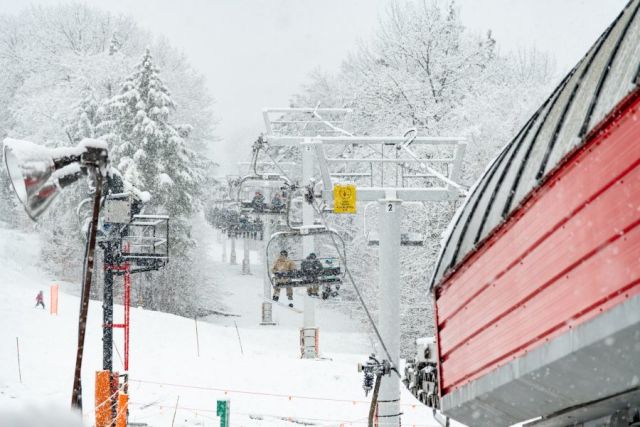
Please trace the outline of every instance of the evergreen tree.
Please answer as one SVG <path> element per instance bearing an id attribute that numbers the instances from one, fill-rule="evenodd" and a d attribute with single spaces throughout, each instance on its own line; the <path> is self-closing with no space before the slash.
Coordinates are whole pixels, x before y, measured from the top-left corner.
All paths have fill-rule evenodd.
<path id="1" fill-rule="evenodd" d="M 153 281 L 148 274 L 141 278 L 141 285 L 147 295 L 144 299 L 146 307 L 191 316 L 197 297 L 197 280 L 193 274 L 198 270 L 194 260 L 195 243 L 191 236 L 191 219 L 198 206 L 199 188 L 203 179 L 203 167 L 207 164 L 186 147 L 185 139 L 189 136 L 191 126 L 171 124 L 170 115 L 177 108 L 169 90 L 162 80 L 148 48 L 141 61 L 121 85 L 119 93 L 107 101 L 99 110 L 95 133 L 110 144 L 111 162 L 122 174 L 125 179 L 140 190 L 147 191 L 151 194 L 151 200 L 146 206 L 148 212 L 170 215 L 171 260 L 168 266 L 153 275 Z"/>
<path id="2" fill-rule="evenodd" d="M 74 114 L 70 122 L 65 128 L 68 138 L 72 144 L 76 144 L 85 138 L 94 138 L 95 134 L 95 130 L 98 123 L 98 111 L 99 105 L 95 93 L 91 87 L 85 87 L 83 91 L 83 97 L 76 107 Z"/>
<path id="3" fill-rule="evenodd" d="M 197 194 L 200 176 L 198 162 L 193 152 L 186 148 L 184 138 L 188 136 L 189 125 L 175 125 L 170 122 L 170 113 L 177 108 L 168 89 L 161 79 L 148 48 L 134 72 L 123 82 L 119 93 L 107 102 L 106 106 L 102 109 L 98 131 L 111 145 L 111 161 L 122 173 L 125 179 L 140 189 L 148 191 L 152 194 L 151 204 L 155 212 L 165 212 L 171 216 L 174 247 L 179 252 L 190 244 L 190 229 L 189 220 L 194 210 L 194 198 Z"/>

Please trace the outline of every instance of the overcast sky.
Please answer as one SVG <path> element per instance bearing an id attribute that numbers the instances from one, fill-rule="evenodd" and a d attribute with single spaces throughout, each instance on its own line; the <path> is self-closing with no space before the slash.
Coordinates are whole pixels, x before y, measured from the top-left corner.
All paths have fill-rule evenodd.
<path id="1" fill-rule="evenodd" d="M 312 68 L 321 67 L 328 71 L 337 70 L 342 60 L 359 39 L 366 39 L 373 31 L 390 0 L 108 0 L 86 0 L 86 3 L 115 12 L 129 14 L 153 34 L 162 34 L 186 53 L 193 65 L 207 77 L 210 91 L 217 101 L 216 110 L 220 122 L 217 132 L 225 147 L 234 147 L 221 157 L 220 146 L 214 153 L 214 160 L 225 162 L 248 156 L 248 146 L 263 129 L 260 112 L 264 106 L 287 106 L 290 95 L 298 90 Z M 475 31 L 484 32 L 490 28 L 503 51 L 534 46 L 553 55 L 560 71 L 565 72 L 576 63 L 598 36 L 626 4 L 626 0 L 457 0 L 464 24 Z M 0 0 L 0 12 L 16 12 L 29 3 L 12 0 Z M 42 4 L 62 3 L 57 0 L 36 0 L 31 3 Z"/>

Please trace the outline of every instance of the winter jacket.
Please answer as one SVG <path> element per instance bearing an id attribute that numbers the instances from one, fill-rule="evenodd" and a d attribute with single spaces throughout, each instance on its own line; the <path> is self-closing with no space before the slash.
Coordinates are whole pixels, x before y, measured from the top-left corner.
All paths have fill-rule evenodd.
<path id="1" fill-rule="evenodd" d="M 291 260 L 283 256 L 279 256 L 276 260 L 272 268 L 272 272 L 276 273 L 277 272 L 286 272 L 295 270 L 295 263 Z M 281 278 L 277 280 L 280 283 L 285 282 L 288 280 Z"/>
<path id="2" fill-rule="evenodd" d="M 272 268 L 272 272 L 282 272 L 291 271 L 295 270 L 295 263 L 291 260 L 285 257 L 279 256 L 276 260 Z"/>
<path id="3" fill-rule="evenodd" d="M 317 276 L 322 272 L 323 268 L 321 262 L 317 259 L 306 258 L 301 265 L 302 270 L 306 275 Z"/>
<path id="4" fill-rule="evenodd" d="M 43 293 L 41 292 L 39 292 L 36 297 L 36 301 L 39 302 L 43 301 Z"/>

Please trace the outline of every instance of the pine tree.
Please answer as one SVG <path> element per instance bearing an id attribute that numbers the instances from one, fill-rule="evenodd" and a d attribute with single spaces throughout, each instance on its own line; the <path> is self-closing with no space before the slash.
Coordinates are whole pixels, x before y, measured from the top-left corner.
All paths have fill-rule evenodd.
<path id="1" fill-rule="evenodd" d="M 83 90 L 83 97 L 76 107 L 74 114 L 69 124 L 65 126 L 65 130 L 69 139 L 72 144 L 76 144 L 85 138 L 93 138 L 95 135 L 95 130 L 98 123 L 98 114 L 99 104 L 93 89 L 87 86 Z"/>
<path id="2" fill-rule="evenodd" d="M 154 64 L 148 48 L 141 61 L 121 85 L 119 93 L 107 101 L 99 110 L 96 134 L 109 142 L 111 161 L 127 181 L 138 188 L 151 194 L 151 200 L 147 205 L 147 212 L 170 215 L 171 260 L 168 266 L 153 275 L 153 280 L 146 274 L 142 279 L 142 286 L 147 292 L 145 305 L 149 308 L 162 310 L 184 315 L 191 315 L 197 298 L 197 282 L 193 273 L 198 271 L 195 260 L 195 243 L 191 236 L 191 218 L 196 208 L 204 163 L 190 150 L 186 147 L 185 140 L 189 135 L 190 126 L 172 124 L 169 117 L 176 107 L 169 90 L 160 77 L 159 71 Z"/>
<path id="3" fill-rule="evenodd" d="M 140 189 L 148 191 L 153 195 L 151 203 L 155 211 L 166 212 L 172 217 L 172 241 L 178 244 L 176 248 L 179 252 L 182 246 L 189 245 L 189 219 L 194 210 L 194 198 L 198 191 L 199 175 L 197 161 L 193 152 L 186 148 L 184 138 L 188 136 L 188 125 L 175 125 L 170 122 L 170 113 L 177 108 L 168 89 L 161 79 L 158 70 L 154 65 L 148 48 L 141 61 L 136 67 L 135 71 L 124 81 L 118 94 L 109 100 L 101 112 L 101 122 L 98 127 L 98 131 L 111 145 L 112 162 L 122 173 L 125 179 Z"/>

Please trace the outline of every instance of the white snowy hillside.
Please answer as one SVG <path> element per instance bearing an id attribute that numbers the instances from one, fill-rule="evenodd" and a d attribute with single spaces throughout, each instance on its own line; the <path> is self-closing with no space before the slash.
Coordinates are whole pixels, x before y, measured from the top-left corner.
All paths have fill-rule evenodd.
<path id="1" fill-rule="evenodd" d="M 357 363 L 366 361 L 371 344 L 361 326 L 347 316 L 319 307 L 316 318 L 320 331 L 320 360 L 304 360 L 300 358 L 299 335 L 303 315 L 274 304 L 276 326 L 259 326 L 262 285 L 260 275 L 241 276 L 240 267 L 221 263 L 221 250 L 212 230 L 207 230 L 212 243 L 207 249 L 211 267 L 220 272 L 224 303 L 230 316 L 214 315 L 197 319 L 197 337 L 195 320 L 157 312 L 133 308 L 131 314 L 130 410 L 129 423 L 143 422 L 150 426 L 170 426 L 175 415 L 175 426 L 217 426 L 216 400 L 231 400 L 231 425 L 245 426 L 322 425 L 366 425 L 370 400 L 364 397 L 361 374 L 357 372 Z M 60 282 L 36 268 L 32 261 L 37 259 L 41 244 L 37 237 L 2 227 L 0 231 L 0 258 L 4 261 L 0 273 L 0 311 L 2 315 L 0 341 L 0 418 L 15 420 L 25 418 L 35 425 L 45 425 L 31 415 L 46 416 L 51 409 L 65 419 L 69 406 L 74 363 L 79 299 L 66 293 L 77 288 L 77 283 Z M 100 302 L 92 301 L 89 314 L 83 373 L 84 426 L 94 423 L 93 400 L 95 371 L 102 367 L 101 320 Z M 402 395 L 403 425 L 437 426 L 428 410 L 405 391 Z M 58 282 L 61 290 L 58 316 L 49 315 L 48 288 Z M 116 332 L 114 370 L 122 369 L 122 336 Z M 45 290 L 45 309 L 33 307 L 38 290 Z M 121 319 L 123 307 L 116 305 L 115 319 Z M 20 349 L 20 370 L 18 364 L 16 338 Z M 301 304 L 302 297 L 297 294 L 293 302 Z"/>

